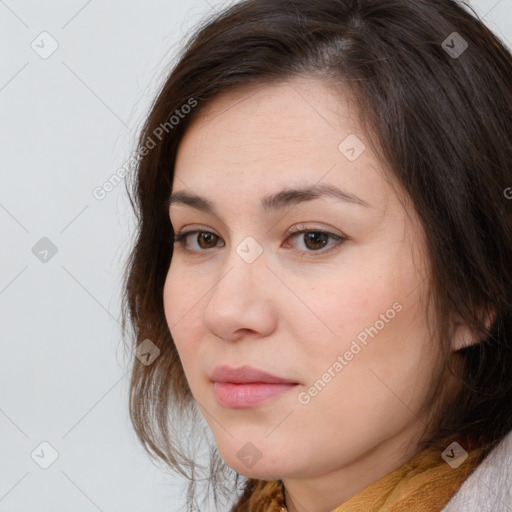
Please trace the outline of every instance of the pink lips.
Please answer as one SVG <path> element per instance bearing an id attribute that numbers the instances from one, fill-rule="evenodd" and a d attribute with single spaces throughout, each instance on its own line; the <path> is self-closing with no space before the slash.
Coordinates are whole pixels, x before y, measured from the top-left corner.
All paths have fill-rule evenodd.
<path id="1" fill-rule="evenodd" d="M 209 377 L 213 384 L 213 388 L 217 399 L 222 406 L 229 408 L 248 408 L 269 400 L 295 387 L 298 383 L 272 375 L 248 366 L 233 368 L 226 366 L 217 366 Z"/>

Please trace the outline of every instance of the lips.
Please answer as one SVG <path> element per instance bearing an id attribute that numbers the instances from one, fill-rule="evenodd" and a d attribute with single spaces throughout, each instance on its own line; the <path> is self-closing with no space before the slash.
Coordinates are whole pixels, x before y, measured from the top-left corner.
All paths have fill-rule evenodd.
<path id="1" fill-rule="evenodd" d="M 213 391 L 219 404 L 225 408 L 234 409 L 243 409 L 256 407 L 269 402 L 285 394 L 296 387 L 298 383 L 288 379 L 276 376 L 249 366 L 243 366 L 238 368 L 234 368 L 227 366 L 217 366 L 210 375 L 210 379 L 213 384 Z"/>
<path id="2" fill-rule="evenodd" d="M 262 383 L 273 384 L 297 384 L 297 382 L 292 380 L 276 376 L 246 365 L 238 368 L 234 368 L 224 365 L 214 367 L 209 379 L 213 382 L 218 382 L 238 384 Z"/>

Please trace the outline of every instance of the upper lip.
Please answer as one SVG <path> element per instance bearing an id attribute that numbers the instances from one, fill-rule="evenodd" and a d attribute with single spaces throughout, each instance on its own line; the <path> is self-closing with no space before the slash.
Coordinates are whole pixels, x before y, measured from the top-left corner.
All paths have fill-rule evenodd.
<path id="1" fill-rule="evenodd" d="M 247 365 L 235 368 L 224 365 L 214 367 L 209 379 L 214 382 L 245 383 L 270 383 L 279 384 L 281 383 L 298 384 L 291 380 L 275 376 Z"/>

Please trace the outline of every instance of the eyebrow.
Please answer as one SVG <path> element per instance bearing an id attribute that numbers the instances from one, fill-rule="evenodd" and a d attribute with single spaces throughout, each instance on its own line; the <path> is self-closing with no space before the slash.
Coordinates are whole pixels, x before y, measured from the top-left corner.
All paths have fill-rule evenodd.
<path id="1" fill-rule="evenodd" d="M 273 194 L 264 197 L 261 202 L 263 210 L 269 213 L 288 208 L 300 203 L 313 200 L 324 197 L 333 197 L 341 201 L 370 208 L 372 207 L 368 203 L 351 193 L 344 191 L 333 185 L 329 184 L 322 184 L 309 187 L 297 188 L 288 188 Z M 168 208 L 176 204 L 185 205 L 203 212 L 217 215 L 214 203 L 207 199 L 192 193 L 182 191 L 172 194 L 168 201 Z"/>

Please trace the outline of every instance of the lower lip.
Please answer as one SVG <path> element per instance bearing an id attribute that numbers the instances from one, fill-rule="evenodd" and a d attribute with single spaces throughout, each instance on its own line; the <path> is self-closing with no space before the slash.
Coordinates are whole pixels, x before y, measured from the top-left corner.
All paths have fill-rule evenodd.
<path id="1" fill-rule="evenodd" d="M 298 384 L 281 384 L 259 383 L 236 384 L 225 382 L 213 382 L 214 392 L 220 404 L 225 407 L 230 408 L 249 408 L 265 402 L 294 388 Z"/>

